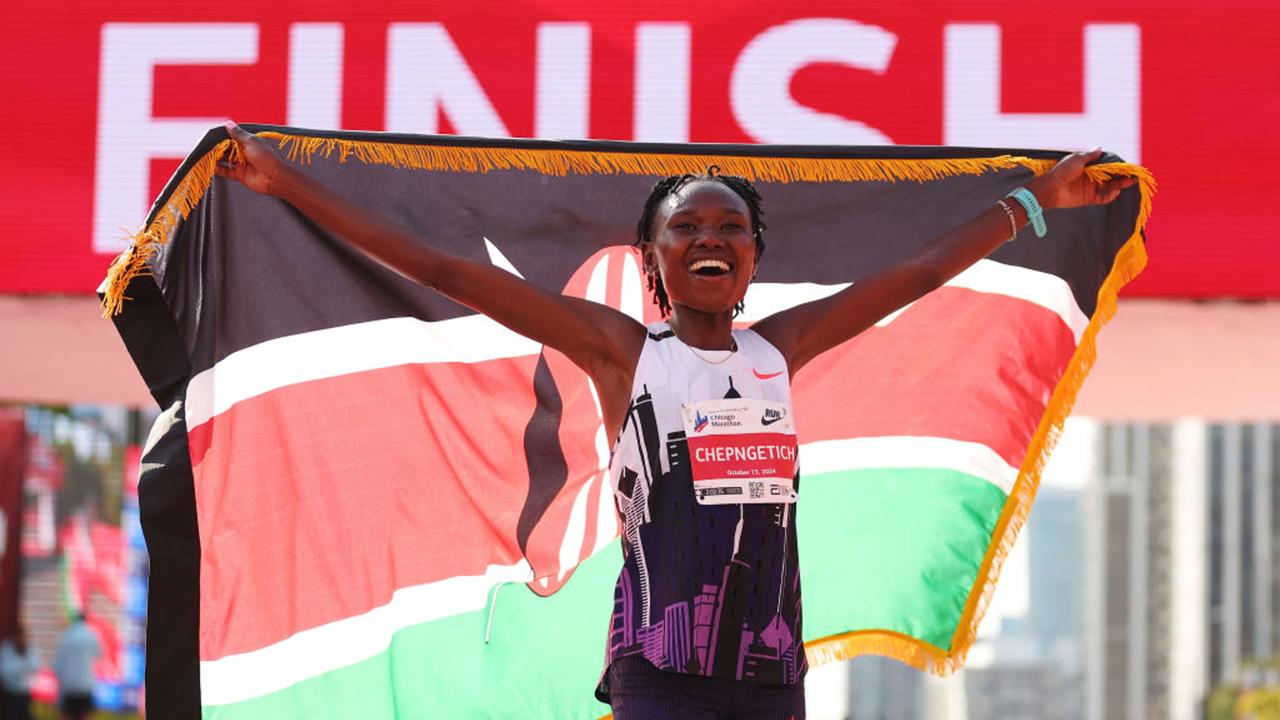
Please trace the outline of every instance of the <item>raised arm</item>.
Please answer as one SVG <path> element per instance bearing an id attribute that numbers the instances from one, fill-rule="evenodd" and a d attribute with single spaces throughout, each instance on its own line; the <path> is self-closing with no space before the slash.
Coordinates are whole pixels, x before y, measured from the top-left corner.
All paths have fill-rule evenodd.
<path id="1" fill-rule="evenodd" d="M 643 343 L 644 329 L 637 321 L 605 305 L 550 292 L 490 264 L 458 257 L 431 247 L 409 231 L 342 198 L 282 160 L 270 145 L 231 122 L 226 127 L 241 151 L 240 162 L 219 162 L 218 174 L 240 181 L 254 191 L 282 198 L 318 224 L 405 277 L 435 289 L 520 334 L 560 351 L 595 379 L 608 381 L 619 372 L 629 375 Z"/>
<path id="2" fill-rule="evenodd" d="M 1010 236 L 1010 221 L 1002 206 L 994 204 L 978 216 L 931 241 L 904 262 L 880 272 L 830 296 L 781 311 L 757 322 L 753 328 L 778 348 L 786 358 L 792 374 L 822 353 L 852 338 L 887 315 L 937 288 L 1002 245 Z M 1028 183 L 1027 188 L 1035 195 L 1043 209 L 1075 207 L 1112 202 L 1124 188 L 1135 184 L 1132 178 L 1116 178 L 1102 184 L 1095 183 L 1084 175 L 1084 167 L 1101 156 L 1101 150 L 1086 153 L 1075 153 L 1066 157 L 1047 173 Z M 1028 222 L 1026 212 L 1018 202 L 1008 200 L 1019 229 Z"/>

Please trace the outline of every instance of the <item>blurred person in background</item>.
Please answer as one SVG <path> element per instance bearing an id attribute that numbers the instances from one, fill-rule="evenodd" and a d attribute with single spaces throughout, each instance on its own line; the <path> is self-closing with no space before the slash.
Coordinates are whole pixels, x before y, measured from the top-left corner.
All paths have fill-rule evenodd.
<path id="1" fill-rule="evenodd" d="M 77 613 L 59 641 L 53 664 L 53 669 L 58 680 L 61 717 L 65 720 L 82 720 L 92 713 L 94 706 L 93 696 L 94 684 L 93 663 L 101 654 L 101 647 L 97 636 L 87 623 L 84 614 Z"/>
<path id="2" fill-rule="evenodd" d="M 28 720 L 30 716 L 30 682 L 42 663 L 38 650 L 34 646 L 28 644 L 23 626 L 19 623 L 15 628 L 12 636 L 0 643 L 0 684 L 3 690 L 3 699 L 0 703 L 0 717 L 4 720 Z"/>

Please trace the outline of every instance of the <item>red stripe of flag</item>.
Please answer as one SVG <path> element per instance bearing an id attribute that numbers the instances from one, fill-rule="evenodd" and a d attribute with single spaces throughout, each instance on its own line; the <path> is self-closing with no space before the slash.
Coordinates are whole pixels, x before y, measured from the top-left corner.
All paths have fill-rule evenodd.
<path id="1" fill-rule="evenodd" d="M 521 556 L 514 529 L 529 488 L 523 436 L 533 408 L 534 357 L 480 363 L 397 367 L 288 386 L 239 403 L 191 433 L 203 553 L 201 576 L 201 657 L 206 660 L 262 647 L 304 629 L 352 616 L 386 603 L 395 589 L 483 571 L 487 564 L 515 564 Z M 813 362 L 799 375 L 794 396 L 802 442 L 870 435 L 925 435 L 981 442 L 1017 466 L 1053 387 L 1075 347 L 1071 333 L 1055 314 L 1026 301 L 946 287 L 882 328 L 873 328 L 848 345 Z M 599 462 L 593 447 L 598 418 L 582 374 L 560 356 L 548 355 L 565 407 L 560 433 L 570 477 L 531 537 L 527 556 L 535 568 L 554 570 L 570 505 Z M 591 546 L 600 486 L 589 494 L 584 552 Z M 972 339 L 964 356 L 931 351 L 931 347 L 957 347 L 960 338 Z M 1001 317 L 999 334 L 1018 327 L 1018 337 L 992 333 L 991 317 Z M 251 563 L 222 563 L 223 558 L 253 558 Z"/>
<path id="2" fill-rule="evenodd" d="M 1071 331 L 1057 314 L 1025 300 L 946 286 L 925 297 L 884 327 L 873 327 L 845 345 L 814 360 L 797 375 L 792 392 L 800 443 L 855 437 L 905 435 L 939 437 L 976 442 L 988 446 L 1014 467 L 1019 467 L 1052 392 L 1077 347 Z"/>
<path id="3" fill-rule="evenodd" d="M 534 357 L 470 365 L 403 366 L 289 386 L 239 403 L 208 423 L 207 446 L 194 470 L 201 541 L 201 658 L 206 660 L 261 647 L 302 630 L 363 612 L 387 602 L 393 590 L 455 576 L 483 573 L 487 564 L 514 564 L 522 557 L 514 539 L 517 516 L 529 489 L 521 438 L 534 406 L 529 387 Z"/>

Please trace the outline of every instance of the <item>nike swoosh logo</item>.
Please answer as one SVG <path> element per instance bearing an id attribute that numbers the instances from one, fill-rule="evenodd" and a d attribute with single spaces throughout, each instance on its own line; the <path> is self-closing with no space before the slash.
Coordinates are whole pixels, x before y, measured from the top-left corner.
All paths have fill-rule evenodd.
<path id="1" fill-rule="evenodd" d="M 772 418 L 762 418 L 761 423 L 762 426 L 767 426 L 775 423 L 783 419 L 782 417 L 776 417 Z"/>
<path id="2" fill-rule="evenodd" d="M 768 380 L 780 375 L 785 371 L 779 371 L 771 373 L 763 373 L 753 368 L 753 373 L 755 377 L 761 380 Z"/>

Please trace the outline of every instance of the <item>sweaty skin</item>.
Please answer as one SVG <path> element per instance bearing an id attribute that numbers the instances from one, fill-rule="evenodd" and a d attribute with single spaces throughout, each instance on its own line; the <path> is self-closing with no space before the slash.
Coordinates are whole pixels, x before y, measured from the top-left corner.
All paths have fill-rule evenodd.
<path id="1" fill-rule="evenodd" d="M 240 162 L 220 161 L 217 174 L 239 181 L 255 191 L 281 198 L 333 234 L 406 277 L 434 289 L 521 334 L 562 352 L 591 377 L 600 395 L 607 437 L 616 438 L 628 407 L 634 372 L 645 337 L 645 327 L 625 314 L 604 305 L 547 291 L 492 265 L 462 258 L 431 248 L 411 232 L 340 197 L 283 161 L 269 144 L 228 121 L 227 130 L 240 149 Z M 744 298 L 758 263 L 747 204 L 732 189 L 713 181 L 693 181 L 669 195 L 655 211 L 652 239 L 641 247 L 645 269 L 660 274 L 672 307 L 670 323 L 677 337 L 692 347 L 711 350 L 730 349 L 734 306 Z M 913 257 L 832 295 L 776 313 L 751 326 L 782 353 L 792 376 L 818 355 L 850 339 L 890 313 L 928 293 L 999 247 L 1008 238 L 1009 222 L 1004 210 L 994 203 L 972 219 L 930 241 Z M 1102 151 L 1071 154 L 1027 185 L 1045 210 L 1108 203 L 1136 181 L 1118 177 L 1099 185 L 1082 172 Z M 707 261 L 729 271 L 719 275 L 695 274 L 695 263 Z M 1029 221 L 1020 204 L 1011 203 L 1019 228 Z"/>

